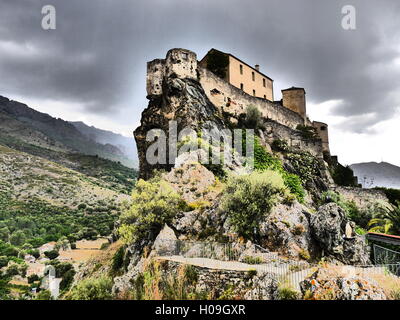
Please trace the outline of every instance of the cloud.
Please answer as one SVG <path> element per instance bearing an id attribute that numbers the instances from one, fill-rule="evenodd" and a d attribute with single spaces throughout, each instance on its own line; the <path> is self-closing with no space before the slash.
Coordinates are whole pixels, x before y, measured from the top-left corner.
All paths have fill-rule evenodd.
<path id="1" fill-rule="evenodd" d="M 357 30 L 345 31 L 341 26 L 341 8 L 349 1 L 281 0 L 201 0 L 152 0 L 142 1 L 120 0 L 2 0 L 0 16 L 0 94 L 38 101 L 54 101 L 63 104 L 52 112 L 58 116 L 73 115 L 67 109 L 69 104 L 76 106 L 83 117 L 103 118 L 116 126 L 136 125 L 146 104 L 145 80 L 146 62 L 155 58 L 164 57 L 169 48 L 184 47 L 197 52 L 200 59 L 212 46 L 231 53 L 252 64 L 260 64 L 262 71 L 275 80 L 276 99 L 280 98 L 279 90 L 293 85 L 306 87 L 308 103 L 325 108 L 327 101 L 342 101 L 330 109 L 330 119 L 342 118 L 340 131 L 358 134 L 377 135 L 376 125 L 394 117 L 400 104 L 400 97 L 397 92 L 400 82 L 400 24 L 398 17 L 400 6 L 399 0 L 353 0 L 357 15 Z M 57 11 L 57 28 L 54 32 L 41 30 L 41 7 L 53 4 Z"/>

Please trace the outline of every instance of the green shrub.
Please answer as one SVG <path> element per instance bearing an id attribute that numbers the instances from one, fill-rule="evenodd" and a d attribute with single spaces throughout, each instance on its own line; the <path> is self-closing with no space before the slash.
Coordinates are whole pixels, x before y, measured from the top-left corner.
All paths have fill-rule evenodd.
<path id="1" fill-rule="evenodd" d="M 263 259 L 260 257 L 245 256 L 243 259 L 243 262 L 249 264 L 253 265 L 257 264 L 261 264 L 263 263 Z"/>
<path id="2" fill-rule="evenodd" d="M 66 297 L 69 300 L 111 300 L 113 297 L 111 292 L 113 283 L 111 279 L 106 277 L 102 277 L 98 278 L 91 278 L 84 280 L 80 282 L 74 287 L 71 290 Z"/>
<path id="3" fill-rule="evenodd" d="M 301 133 L 302 137 L 306 139 L 314 139 L 318 138 L 318 136 L 317 132 L 315 128 L 311 126 L 298 125 L 296 129 L 297 130 Z"/>
<path id="4" fill-rule="evenodd" d="M 253 105 L 249 105 L 246 109 L 245 123 L 244 123 L 246 128 L 251 129 L 258 129 L 261 125 L 262 114 L 259 109 L 255 106 Z"/>
<path id="5" fill-rule="evenodd" d="M 280 160 L 269 153 L 267 151 L 261 144 L 259 138 L 255 136 L 254 147 L 254 168 L 260 171 L 269 170 L 273 170 L 280 173 L 284 181 L 284 184 L 288 187 L 290 191 L 297 199 L 300 203 L 304 203 L 305 192 L 301 181 L 299 176 L 290 173 L 285 170 Z"/>
<path id="6" fill-rule="evenodd" d="M 331 174 L 334 181 L 337 185 L 342 186 L 357 187 L 357 184 L 354 178 L 354 173 L 352 169 L 348 166 L 344 166 L 340 164 L 339 164 L 332 169 L 331 170 Z"/>
<path id="7" fill-rule="evenodd" d="M 262 172 L 254 172 L 249 175 L 229 178 L 226 185 L 224 194 L 221 200 L 220 209 L 228 215 L 231 223 L 238 234 L 246 239 L 254 240 L 257 237 L 260 223 L 269 213 L 279 198 L 287 194 L 287 189 L 284 184 L 282 177 L 277 172 L 269 170 Z"/>
<path id="8" fill-rule="evenodd" d="M 284 140 L 276 139 L 278 140 L 274 140 L 271 146 L 272 149 L 276 151 L 283 152 L 289 152 L 290 150 L 290 148 L 287 142 Z"/>
<path id="9" fill-rule="evenodd" d="M 379 187 L 374 189 L 379 190 L 380 190 L 384 192 L 387 197 L 392 205 L 397 205 L 400 201 L 400 190 L 388 188 Z"/>
<path id="10" fill-rule="evenodd" d="M 38 294 L 36 298 L 36 300 L 52 300 L 51 294 L 50 291 L 46 290 L 41 290 Z"/>
<path id="11" fill-rule="evenodd" d="M 293 288 L 288 285 L 281 285 L 278 289 L 278 296 L 279 300 L 298 300 L 299 298 L 299 293 L 293 289 Z"/>
<path id="12" fill-rule="evenodd" d="M 307 250 L 303 249 L 301 251 L 300 249 L 299 256 L 299 257 L 307 261 L 309 261 L 311 258 L 310 254 Z"/>
<path id="13" fill-rule="evenodd" d="M 146 237 L 150 238 L 154 238 L 165 224 L 170 223 L 178 211 L 187 210 L 187 204 L 175 190 L 166 182 L 157 177 L 147 181 L 139 180 L 132 194 L 132 204 L 130 208 L 121 215 L 121 225 L 118 230 L 123 242 L 127 244 L 140 240 Z"/>

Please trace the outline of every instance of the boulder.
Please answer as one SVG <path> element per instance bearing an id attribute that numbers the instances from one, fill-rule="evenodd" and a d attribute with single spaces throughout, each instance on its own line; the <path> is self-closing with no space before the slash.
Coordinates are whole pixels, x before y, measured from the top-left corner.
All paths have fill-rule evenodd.
<path id="1" fill-rule="evenodd" d="M 311 216 L 310 223 L 313 236 L 320 246 L 324 251 L 325 255 L 330 255 L 342 262 L 346 264 L 370 264 L 369 254 L 369 250 L 364 240 L 361 236 L 354 234 L 355 236 L 350 238 L 346 237 L 346 226 L 348 227 L 352 225 L 346 217 L 344 210 L 334 203 L 329 203 L 320 207 L 317 213 Z"/>
<path id="2" fill-rule="evenodd" d="M 310 214 L 304 206 L 296 202 L 291 205 L 279 204 L 274 207 L 272 211 L 260 227 L 261 239 L 261 243 L 263 247 L 287 256 L 293 258 L 307 258 L 307 255 L 314 257 L 319 256 L 319 250 L 312 238 L 311 230 L 308 219 Z"/>
<path id="3" fill-rule="evenodd" d="M 354 275 L 350 276 L 343 274 L 334 269 L 328 268 L 323 269 L 321 268 L 300 283 L 301 290 L 305 299 L 316 300 L 383 300 L 387 299 L 383 289 L 378 286 L 373 280 Z"/>
<path id="4" fill-rule="evenodd" d="M 163 229 L 162 229 L 154 242 L 153 246 L 153 250 L 152 254 L 160 256 L 168 256 L 175 255 L 176 253 L 177 242 L 178 240 L 176 236 L 174 231 L 169 227 L 166 224 Z"/>

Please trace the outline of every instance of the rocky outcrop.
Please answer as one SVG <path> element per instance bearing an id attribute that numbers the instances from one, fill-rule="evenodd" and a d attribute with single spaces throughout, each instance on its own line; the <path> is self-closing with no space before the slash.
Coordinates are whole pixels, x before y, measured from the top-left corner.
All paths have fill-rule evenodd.
<path id="1" fill-rule="evenodd" d="M 324 250 L 325 255 L 331 255 L 343 263 L 352 264 L 366 264 L 370 263 L 369 256 L 369 251 L 364 239 L 353 232 L 350 234 L 346 234 L 346 227 L 351 226 L 350 222 L 346 217 L 344 210 L 334 203 L 330 203 L 320 207 L 317 213 L 311 216 L 310 223 L 313 237 L 317 240 L 322 250 Z"/>
<path id="2" fill-rule="evenodd" d="M 372 280 L 363 278 L 359 276 L 347 276 L 339 273 L 334 270 L 321 268 L 314 273 L 308 278 L 301 282 L 300 286 L 305 299 L 313 300 L 384 300 L 387 298 L 382 288 L 381 288 Z"/>
<path id="3" fill-rule="evenodd" d="M 170 130 L 170 121 L 173 120 L 177 122 L 176 132 L 180 132 L 185 128 L 193 129 L 196 133 L 200 127 L 207 129 L 217 128 L 221 129 L 224 127 L 217 108 L 210 102 L 199 82 L 194 79 L 186 78 L 183 79 L 170 77 L 163 79 L 163 90 L 161 95 L 152 95 L 148 96 L 149 102 L 148 108 L 143 111 L 141 119 L 141 125 L 135 130 L 134 134 L 138 149 L 140 165 L 140 178 L 147 179 L 152 176 L 152 171 L 162 169 L 169 171 L 175 164 L 169 162 L 168 156 L 174 152 L 168 144 L 171 139 L 178 139 L 174 130 Z M 150 142 L 146 141 L 146 134 L 153 129 L 161 129 L 166 135 L 167 139 L 166 152 L 167 156 L 165 164 L 150 164 L 146 159 L 146 149 L 155 142 Z M 172 157 L 173 163 L 176 157 Z M 210 123 L 210 127 L 208 128 L 208 123 Z"/>
<path id="4" fill-rule="evenodd" d="M 276 251 L 283 255 L 293 258 L 308 259 L 317 257 L 319 254 L 319 249 L 312 236 L 309 220 L 310 213 L 307 208 L 296 202 L 291 205 L 279 204 L 274 208 L 267 218 L 261 225 L 260 231 L 261 233 L 261 242 L 263 246 L 271 250 Z"/>

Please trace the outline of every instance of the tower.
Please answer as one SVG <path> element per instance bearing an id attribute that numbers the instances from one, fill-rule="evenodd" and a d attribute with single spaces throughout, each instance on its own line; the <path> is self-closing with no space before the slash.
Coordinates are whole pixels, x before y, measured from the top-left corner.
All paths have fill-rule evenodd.
<path id="1" fill-rule="evenodd" d="M 282 102 L 283 106 L 299 114 L 305 119 L 306 119 L 306 100 L 305 96 L 306 92 L 305 92 L 304 88 L 291 87 L 291 88 L 286 89 L 282 90 Z"/>

